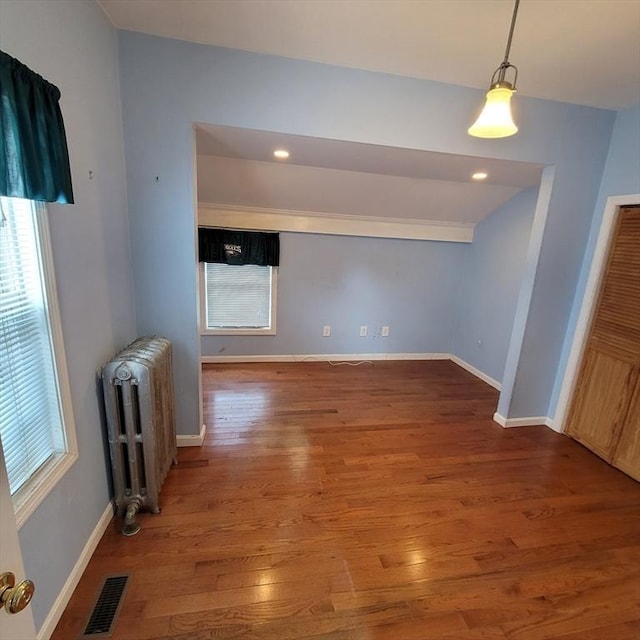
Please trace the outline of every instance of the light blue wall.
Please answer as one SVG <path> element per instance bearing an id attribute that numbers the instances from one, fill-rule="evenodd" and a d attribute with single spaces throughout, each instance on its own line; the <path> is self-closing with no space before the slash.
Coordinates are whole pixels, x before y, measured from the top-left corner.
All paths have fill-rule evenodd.
<path id="1" fill-rule="evenodd" d="M 640 104 L 618 112 L 615 123 L 593 217 L 591 231 L 585 253 L 562 354 L 558 369 L 548 415 L 555 416 L 558 398 L 561 388 L 565 371 L 580 310 L 606 203 L 608 197 L 617 195 L 640 194 Z"/>
<path id="2" fill-rule="evenodd" d="M 521 132 L 512 139 L 491 141 L 468 138 L 466 129 L 482 100 L 482 92 L 461 87 L 185 43 L 130 33 L 120 33 L 120 64 L 125 121 L 127 169 L 138 322 L 136 332 L 127 223 L 115 38 L 113 29 L 94 2 L 70 0 L 1 1 L 0 40 L 4 49 L 61 87 L 77 204 L 70 207 L 50 206 L 51 230 L 80 454 L 80 459 L 19 532 L 28 572 L 39 584 L 33 607 L 37 625 L 41 625 L 109 499 L 95 375 L 102 363 L 138 333 L 157 331 L 175 340 L 179 431 L 183 433 L 198 433 L 198 366 L 200 343 L 196 328 L 196 299 L 192 122 L 199 121 L 412 148 L 555 164 L 557 173 L 517 378 L 521 395 L 546 406 L 593 215 L 595 199 L 613 121 L 612 112 L 518 97 L 515 104 Z M 623 144 L 636 112 L 619 116 L 615 148 Z M 612 160 L 606 189 L 619 189 L 614 176 L 626 169 Z M 434 344 L 442 338 L 437 330 L 429 338 Z"/>
<path id="3" fill-rule="evenodd" d="M 38 587 L 32 605 L 37 627 L 41 626 L 96 524 L 108 504 L 109 494 L 96 377 L 98 369 L 111 355 L 136 336 L 125 190 L 121 116 L 119 99 L 116 34 L 104 15 L 94 2 L 36 0 L 3 2 L 0 8 L 0 40 L 3 48 L 62 89 L 61 103 L 68 139 L 76 205 L 48 207 L 72 399 L 79 446 L 79 459 L 19 531 L 27 573 Z M 89 170 L 93 171 L 93 180 L 88 179 Z"/>
<path id="4" fill-rule="evenodd" d="M 62 108 L 66 120 L 77 205 L 69 207 L 50 206 L 51 230 L 80 454 L 80 459 L 19 532 L 28 572 L 39 584 L 33 607 L 37 625 L 41 625 L 107 503 L 108 495 L 96 378 L 100 365 L 138 333 L 156 331 L 170 336 L 175 344 L 179 431 L 193 434 L 199 432 L 198 379 L 200 341 L 196 328 L 196 299 L 192 122 L 198 121 L 437 151 L 555 164 L 556 175 L 540 264 L 529 312 L 515 390 L 546 408 L 594 210 L 599 216 L 601 207 L 594 206 L 614 115 L 606 111 L 518 97 L 515 109 L 521 131 L 514 138 L 496 141 L 472 139 L 465 132 L 482 99 L 482 92 L 461 87 L 185 43 L 130 33 L 120 33 L 120 68 L 125 119 L 127 169 L 138 322 L 136 332 L 127 218 L 114 30 L 94 2 L 70 0 L 1 1 L 0 40 L 4 49 L 62 88 Z M 623 167 L 614 149 L 623 147 L 638 111 L 620 114 L 603 190 L 626 190 L 614 180 L 634 166 Z M 426 330 L 431 345 L 442 340 L 441 332 Z M 425 266 L 448 262 L 424 257 Z"/>
<path id="5" fill-rule="evenodd" d="M 455 329 L 451 352 L 500 383 L 502 380 L 527 251 L 538 192 L 537 187 L 522 191 L 475 227 L 473 242 L 465 253 L 460 284 L 455 291 L 456 303 Z"/>
<path id="6" fill-rule="evenodd" d="M 202 355 L 293 354 L 421 353 L 450 351 L 456 286 L 460 277 L 461 259 L 468 245 L 453 243 L 307 234 L 281 233 L 281 262 L 278 275 L 277 335 L 247 337 L 203 336 Z M 376 337 L 375 328 L 390 326 L 390 335 L 386 338 Z M 332 337 L 321 337 L 323 324 L 332 326 Z M 369 327 L 368 337 L 358 337 L 361 324 Z"/>
<path id="7" fill-rule="evenodd" d="M 463 87 L 187 43 L 129 32 L 120 32 L 120 61 L 127 164 L 128 188 L 139 330 L 166 333 L 177 346 L 176 361 L 178 429 L 185 434 L 198 433 L 198 359 L 201 353 L 196 318 L 194 180 L 192 122 L 202 122 L 453 153 L 528 161 L 555 166 L 555 178 L 530 305 L 521 316 L 526 322 L 518 366 L 514 370 L 512 402 L 528 415 L 539 415 L 547 409 L 589 229 L 614 118 L 613 112 L 519 96 L 514 107 L 521 131 L 512 138 L 492 141 L 472 138 L 465 132 L 483 98 L 483 92 Z"/>

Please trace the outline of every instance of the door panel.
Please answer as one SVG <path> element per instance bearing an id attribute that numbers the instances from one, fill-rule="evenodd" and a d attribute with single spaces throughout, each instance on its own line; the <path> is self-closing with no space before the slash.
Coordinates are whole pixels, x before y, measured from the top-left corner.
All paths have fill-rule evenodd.
<path id="1" fill-rule="evenodd" d="M 605 459 L 611 461 L 613 449 L 618 440 L 618 434 L 627 413 L 627 408 L 637 377 L 636 369 L 630 363 L 592 349 L 587 353 L 581 372 L 579 384 L 574 397 L 574 405 L 567 428 L 567 433 Z"/>
<path id="2" fill-rule="evenodd" d="M 621 207 L 618 215 L 608 259 L 567 423 L 567 433 L 605 459 L 634 477 L 640 479 L 640 374 L 640 205 Z"/>
<path id="3" fill-rule="evenodd" d="M 620 432 L 620 438 L 616 448 L 613 460 L 613 464 L 629 475 L 640 481 L 640 374 L 636 380 L 635 388 L 631 400 L 628 412 L 623 427 Z"/>
<path id="4" fill-rule="evenodd" d="M 16 583 L 25 578 L 22 556 L 18 538 L 13 506 L 9 491 L 9 486 L 2 449 L 0 445 L 0 573 L 9 571 L 15 573 Z M 15 614 L 8 614 L 4 609 L 0 609 L 0 639 L 23 640 L 35 640 L 36 635 L 31 606 L 27 606 L 22 612 Z"/>
<path id="5" fill-rule="evenodd" d="M 620 212 L 598 305 L 594 318 L 589 346 L 636 365 L 640 365 L 640 207 L 623 207 Z"/>

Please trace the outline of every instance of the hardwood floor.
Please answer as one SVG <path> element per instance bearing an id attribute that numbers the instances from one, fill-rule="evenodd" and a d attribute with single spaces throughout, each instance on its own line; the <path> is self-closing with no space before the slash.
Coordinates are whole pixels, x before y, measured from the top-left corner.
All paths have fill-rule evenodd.
<path id="1" fill-rule="evenodd" d="M 333 366 L 323 363 L 209 365 L 204 368 L 206 442 L 202 448 L 183 449 L 163 488 L 161 515 L 141 515 L 142 532 L 131 538 L 122 537 L 113 526 L 104 536 L 52 639 L 75 640 L 81 633 L 103 575 L 128 570 L 132 578 L 112 640 L 174 639 L 315 640 L 546 640 L 639 640 L 640 626 L 640 485 L 568 438 L 543 427 L 503 429 L 491 421 L 498 393 L 449 361 L 432 361 Z"/>

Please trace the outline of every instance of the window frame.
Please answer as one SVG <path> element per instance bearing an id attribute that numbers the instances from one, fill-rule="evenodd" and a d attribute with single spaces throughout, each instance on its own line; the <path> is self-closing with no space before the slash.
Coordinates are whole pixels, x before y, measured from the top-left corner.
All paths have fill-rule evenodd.
<path id="1" fill-rule="evenodd" d="M 52 455 L 36 472 L 12 497 L 17 529 L 19 530 L 72 466 L 79 457 L 75 424 L 64 344 L 53 257 L 46 205 L 42 202 L 30 201 L 36 235 L 37 257 L 47 312 L 54 366 L 55 380 L 62 427 L 62 434 L 66 451 Z"/>
<path id="2" fill-rule="evenodd" d="M 277 315 L 277 289 L 278 271 L 279 267 L 275 266 L 271 266 L 271 326 L 268 328 L 222 328 L 212 329 L 207 327 L 206 300 L 205 271 L 205 263 L 200 261 L 198 265 L 199 281 L 199 303 L 200 335 L 243 335 L 247 336 L 252 335 L 276 335 Z"/>

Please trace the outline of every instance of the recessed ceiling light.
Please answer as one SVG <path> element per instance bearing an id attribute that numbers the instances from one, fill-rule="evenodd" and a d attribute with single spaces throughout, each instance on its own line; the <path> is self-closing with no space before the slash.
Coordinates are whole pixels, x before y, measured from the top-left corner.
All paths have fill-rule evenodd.
<path id="1" fill-rule="evenodd" d="M 480 181 L 485 180 L 488 176 L 487 172 L 483 172 L 479 171 L 481 172 L 476 172 L 471 175 L 473 176 L 471 176 L 473 180 Z"/>
<path id="2" fill-rule="evenodd" d="M 283 149 L 275 149 L 273 153 L 274 157 L 275 157 L 279 159 L 288 159 L 290 155 L 290 154 L 287 150 Z"/>

